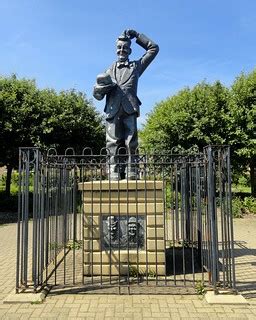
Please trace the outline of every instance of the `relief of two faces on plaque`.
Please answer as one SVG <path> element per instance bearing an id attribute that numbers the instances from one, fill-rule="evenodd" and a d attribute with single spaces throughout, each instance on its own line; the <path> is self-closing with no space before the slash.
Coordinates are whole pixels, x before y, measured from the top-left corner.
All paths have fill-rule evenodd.
<path id="1" fill-rule="evenodd" d="M 102 216 L 102 226 L 103 234 L 102 249 L 144 249 L 144 216 L 129 216 L 131 217 L 123 216 L 118 216 L 111 215 L 107 216 Z"/>

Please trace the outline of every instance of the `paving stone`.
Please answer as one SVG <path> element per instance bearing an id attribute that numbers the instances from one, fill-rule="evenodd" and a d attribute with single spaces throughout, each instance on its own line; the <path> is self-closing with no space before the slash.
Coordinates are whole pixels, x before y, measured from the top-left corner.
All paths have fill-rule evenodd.
<path id="1" fill-rule="evenodd" d="M 170 314 L 170 318 L 173 319 L 180 319 L 180 317 L 179 313 L 171 312 Z"/>
<path id="2" fill-rule="evenodd" d="M 229 319 L 256 319 L 256 258 L 255 254 L 256 246 L 256 239 L 255 235 L 256 225 L 256 218 L 245 218 L 234 221 L 236 242 L 235 245 L 236 261 L 237 285 L 238 289 L 244 296 L 250 304 L 246 306 L 210 305 L 196 295 L 146 295 L 120 296 L 116 295 L 64 294 L 56 295 L 50 293 L 43 304 L 18 304 L 12 305 L 6 304 L 2 304 L 3 299 L 12 291 L 15 285 L 16 234 L 16 224 L 10 224 L 0 228 L 0 243 L 8 243 L 8 246 L 1 247 L 0 254 L 0 319 L 79 319 L 149 319 L 156 318 L 166 319 L 220 319 L 224 318 Z"/>

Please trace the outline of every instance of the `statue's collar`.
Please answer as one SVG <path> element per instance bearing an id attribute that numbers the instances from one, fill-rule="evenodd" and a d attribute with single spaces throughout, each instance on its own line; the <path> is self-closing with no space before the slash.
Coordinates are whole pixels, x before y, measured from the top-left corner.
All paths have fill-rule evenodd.
<path id="1" fill-rule="evenodd" d="M 129 67 L 129 60 L 124 61 L 123 62 L 121 61 L 117 61 L 117 64 L 116 64 L 118 68 L 127 67 Z"/>

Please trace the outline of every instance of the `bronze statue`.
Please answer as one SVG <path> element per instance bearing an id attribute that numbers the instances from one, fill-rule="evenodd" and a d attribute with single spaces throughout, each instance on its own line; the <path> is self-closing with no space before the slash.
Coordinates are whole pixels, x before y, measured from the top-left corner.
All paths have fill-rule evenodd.
<path id="1" fill-rule="evenodd" d="M 98 100 L 102 100 L 106 95 L 106 102 L 104 111 L 106 114 L 106 146 L 110 153 L 110 166 L 109 179 L 114 180 L 118 180 L 124 177 L 124 168 L 119 163 L 118 156 L 122 147 L 126 148 L 128 156 L 126 170 L 126 178 L 133 180 L 138 178 L 135 164 L 136 150 L 138 146 L 137 119 L 140 114 L 140 107 L 141 103 L 137 95 L 137 87 L 139 78 L 158 53 L 159 49 L 158 45 L 152 41 L 143 34 L 140 34 L 133 30 L 125 30 L 117 40 L 117 51 L 118 61 L 114 62 L 110 68 L 105 73 L 98 76 L 94 88 L 93 95 Z M 136 38 L 136 43 L 145 49 L 146 53 L 138 60 L 134 61 L 129 61 L 129 56 L 131 53 L 131 39 Z"/>

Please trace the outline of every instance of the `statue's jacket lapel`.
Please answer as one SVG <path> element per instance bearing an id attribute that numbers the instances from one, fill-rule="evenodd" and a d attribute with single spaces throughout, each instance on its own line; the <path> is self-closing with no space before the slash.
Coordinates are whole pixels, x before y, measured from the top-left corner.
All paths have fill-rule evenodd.
<path id="1" fill-rule="evenodd" d="M 113 81 L 117 83 L 117 86 L 107 95 L 106 102 L 105 111 L 108 119 L 113 118 L 122 105 L 123 110 L 128 114 L 136 113 L 139 117 L 139 107 L 141 103 L 137 96 L 137 87 L 139 75 L 137 68 L 137 63 L 138 62 L 134 61 L 129 63 L 129 68 L 126 67 L 120 79 L 120 74 L 118 73 L 122 71 L 118 68 L 115 62 L 108 71 L 111 76 Z"/>

